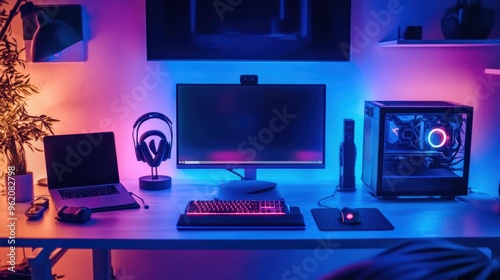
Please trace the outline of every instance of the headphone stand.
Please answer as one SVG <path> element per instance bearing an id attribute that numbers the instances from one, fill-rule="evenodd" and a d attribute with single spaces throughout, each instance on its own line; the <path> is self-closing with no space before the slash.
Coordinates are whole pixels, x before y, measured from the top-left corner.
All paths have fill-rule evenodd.
<path id="1" fill-rule="evenodd" d="M 151 167 L 151 175 L 149 176 L 143 176 L 139 178 L 139 185 L 140 189 L 145 190 L 162 190 L 171 188 L 172 182 L 171 177 L 163 175 L 158 175 L 157 168 L 158 167 Z M 155 174 L 153 174 L 153 169 L 155 172 Z"/>
<path id="2" fill-rule="evenodd" d="M 171 177 L 162 175 L 158 175 L 157 167 L 161 164 L 161 162 L 170 159 L 173 139 L 172 121 L 166 116 L 158 112 L 150 112 L 144 114 L 137 119 L 133 125 L 132 136 L 136 158 L 139 161 L 146 162 L 151 168 L 151 176 L 143 176 L 139 178 L 139 187 L 143 190 L 162 190 L 171 188 Z M 150 119 L 158 119 L 163 121 L 168 125 L 170 133 L 170 143 L 166 137 L 160 130 L 148 130 L 139 137 L 139 129 L 142 123 Z M 153 139 L 147 143 L 146 139 L 150 137 L 161 138 L 157 147 Z"/>

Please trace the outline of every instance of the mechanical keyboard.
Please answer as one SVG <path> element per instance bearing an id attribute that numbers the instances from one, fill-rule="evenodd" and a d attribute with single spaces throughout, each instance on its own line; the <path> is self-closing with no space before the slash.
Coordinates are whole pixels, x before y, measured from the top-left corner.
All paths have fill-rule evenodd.
<path id="1" fill-rule="evenodd" d="M 289 212 L 284 200 L 210 200 L 205 200 L 197 201 L 193 200 L 188 202 L 185 214 L 190 215 L 283 215 Z"/>
<path id="2" fill-rule="evenodd" d="M 305 229 L 305 224 L 304 219 L 298 207 L 288 207 L 284 200 L 237 200 L 233 201 L 225 200 L 209 200 L 197 201 L 193 200 L 188 202 L 184 213 L 180 214 L 177 224 L 177 230 L 184 230 L 215 229 Z"/>

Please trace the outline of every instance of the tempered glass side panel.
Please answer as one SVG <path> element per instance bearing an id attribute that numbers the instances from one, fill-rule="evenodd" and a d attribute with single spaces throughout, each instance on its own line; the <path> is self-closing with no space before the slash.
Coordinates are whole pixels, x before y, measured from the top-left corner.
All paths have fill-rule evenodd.
<path id="1" fill-rule="evenodd" d="M 434 113 L 408 113 L 387 113 L 384 120 L 383 164 L 382 168 L 383 184 L 384 191 L 422 191 L 414 188 L 426 188 L 426 182 L 432 182 L 432 191 L 439 191 L 440 185 L 444 189 L 448 189 L 456 183 L 460 184 L 464 175 L 464 156 L 466 144 L 467 126 L 467 114 L 450 112 Z M 420 179 L 418 186 L 411 182 L 417 182 L 413 179 Z M 442 180 L 442 184 L 437 183 Z"/>

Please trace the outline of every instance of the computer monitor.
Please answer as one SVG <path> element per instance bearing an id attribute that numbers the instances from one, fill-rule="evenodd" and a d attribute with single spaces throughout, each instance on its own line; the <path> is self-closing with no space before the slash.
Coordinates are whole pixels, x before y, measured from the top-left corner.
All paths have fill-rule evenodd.
<path id="1" fill-rule="evenodd" d="M 147 56 L 147 60 L 198 60 L 291 61 L 350 61 L 351 23 L 351 0 L 228 0 L 146 0 L 145 11 Z"/>
<path id="2" fill-rule="evenodd" d="M 240 194 L 257 194 L 275 189 L 276 183 L 257 180 L 256 169 L 263 168 L 281 169 L 286 168 L 325 168 L 325 122 L 326 84 L 265 84 L 251 85 L 229 84 L 176 84 L 177 115 L 176 122 L 177 168 L 189 168 L 244 169 L 243 179 L 221 182 L 219 191 L 231 192 Z"/>

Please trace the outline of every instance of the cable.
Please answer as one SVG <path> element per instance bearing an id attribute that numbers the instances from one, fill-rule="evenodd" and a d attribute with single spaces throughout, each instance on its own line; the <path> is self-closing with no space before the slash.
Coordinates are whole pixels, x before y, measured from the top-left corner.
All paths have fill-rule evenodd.
<path id="1" fill-rule="evenodd" d="M 318 200 L 317 205 L 321 207 L 329 208 L 333 208 L 332 207 L 322 204 L 322 201 L 327 200 L 325 199 L 333 198 L 337 192 L 339 186 L 337 184 L 333 193 L 333 194 L 330 195 L 322 198 Z"/>
<path id="2" fill-rule="evenodd" d="M 132 192 L 129 192 L 129 194 L 136 197 L 141 200 L 142 203 L 144 208 L 147 209 L 149 209 L 149 205 L 145 204 L 145 203 L 144 199 Z"/>
<path id="3" fill-rule="evenodd" d="M 236 175 L 242 179 L 240 180 L 244 180 L 244 177 L 240 174 L 236 172 L 232 169 L 228 168 L 226 168 L 226 170 Z"/>

